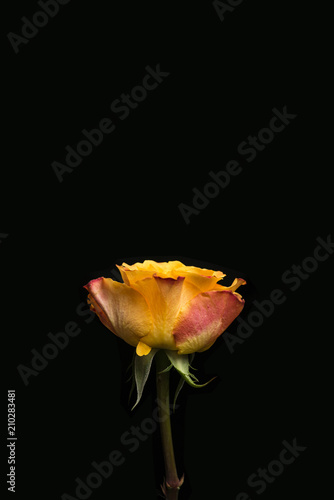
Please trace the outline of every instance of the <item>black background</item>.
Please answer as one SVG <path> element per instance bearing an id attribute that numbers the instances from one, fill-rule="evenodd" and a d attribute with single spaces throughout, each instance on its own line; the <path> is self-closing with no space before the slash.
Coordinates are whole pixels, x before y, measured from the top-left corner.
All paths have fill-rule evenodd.
<path id="1" fill-rule="evenodd" d="M 16 454 L 16 498 L 56 499 L 66 493 L 75 497 L 75 478 L 85 479 L 93 471 L 91 463 L 105 461 L 112 450 L 119 449 L 126 459 L 89 498 L 157 498 L 163 472 L 158 430 L 132 453 L 120 441 L 121 434 L 151 416 L 155 407 L 153 375 L 148 383 L 141 403 L 132 413 L 126 399 L 131 386 L 126 381 L 126 367 L 131 362 L 132 349 L 108 332 L 97 319 L 88 323 L 89 316 L 80 316 L 76 308 L 86 300 L 85 282 L 102 275 L 110 277 L 116 263 L 141 261 L 147 258 L 163 261 L 176 259 L 225 271 L 227 285 L 237 276 L 248 280 L 241 292 L 246 301 L 243 319 L 254 309 L 253 300 L 266 300 L 274 288 L 282 289 L 287 300 L 231 354 L 222 336 L 208 352 L 197 355 L 194 362 L 200 381 L 219 376 L 210 386 L 199 390 L 184 388 L 178 402 L 180 406 L 172 418 L 178 468 L 186 477 L 179 499 L 234 499 L 244 490 L 253 499 L 302 498 L 312 490 L 319 499 L 323 480 L 317 479 L 316 468 L 325 458 L 319 449 L 326 396 L 323 358 L 330 329 L 328 285 L 333 256 L 327 259 L 294 291 L 281 281 L 283 273 L 312 255 L 319 236 L 325 240 L 330 232 L 330 196 L 328 166 L 322 156 L 328 147 L 325 122 L 321 115 L 325 105 L 326 66 L 322 62 L 321 38 L 317 49 L 314 32 L 323 14 L 284 2 L 244 1 L 221 21 L 210 1 L 177 5 L 137 2 L 116 7 L 101 1 L 81 3 L 72 0 L 16 53 L 7 38 L 9 32 L 21 34 L 23 15 L 30 19 L 40 8 L 36 2 L 16 1 L 8 7 L 3 34 L 5 52 L 3 84 L 4 121 L 1 193 L 1 270 L 4 352 L 7 388 L 16 390 L 17 433 Z M 112 118 L 117 128 L 60 183 L 51 165 L 55 160 L 64 164 L 67 144 L 73 147 L 83 138 L 80 130 L 96 128 L 101 118 Z M 237 159 L 244 170 L 186 225 L 178 207 L 180 203 L 192 204 L 194 186 L 203 192 L 210 171 L 219 172 L 229 160 Z M 26 387 L 16 368 L 20 365 L 31 366 L 31 348 L 40 352 L 49 341 L 47 334 L 61 332 L 69 321 L 76 321 L 82 332 L 37 375 L 30 376 Z M 295 440 L 307 449 L 260 495 L 246 484 L 249 476 L 278 457 L 284 440 Z M 275 109 L 285 108 L 297 117 L 250 163 L 238 153 L 238 144 L 268 125 Z M 111 102 L 141 83 L 148 65 L 170 74 L 124 121 L 110 111 Z M 228 331 L 236 335 L 237 322 Z"/>

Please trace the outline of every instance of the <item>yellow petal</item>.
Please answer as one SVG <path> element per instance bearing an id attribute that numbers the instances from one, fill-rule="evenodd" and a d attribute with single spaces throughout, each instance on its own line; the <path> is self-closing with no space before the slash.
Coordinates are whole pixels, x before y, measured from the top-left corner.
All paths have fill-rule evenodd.
<path id="1" fill-rule="evenodd" d="M 175 350 L 176 346 L 172 332 L 175 320 L 180 309 L 181 303 L 180 301 L 181 297 L 184 278 L 181 277 L 177 279 L 167 278 L 162 278 L 156 276 L 137 281 L 131 286 L 144 297 L 149 307 L 153 322 L 153 327 L 150 333 L 142 339 L 147 344 L 154 348 L 168 349 Z"/>
<path id="2" fill-rule="evenodd" d="M 205 292 L 213 289 L 216 285 L 219 280 L 222 279 L 222 276 L 209 276 L 202 275 L 192 272 L 187 272 L 185 276 L 187 281 L 196 286 L 200 291 L 201 292 Z"/>
<path id="3" fill-rule="evenodd" d="M 214 290 L 224 290 L 234 292 L 242 285 L 246 285 L 246 281 L 244 279 L 240 278 L 235 278 L 233 282 L 230 286 L 223 286 L 219 284 L 217 284 L 214 288 Z"/>
<path id="4" fill-rule="evenodd" d="M 148 355 L 152 348 L 144 343 L 140 341 L 138 342 L 136 349 L 136 354 L 139 356 Z"/>
<path id="5" fill-rule="evenodd" d="M 220 271 L 216 271 L 204 268 L 200 268 L 193 266 L 186 266 L 179 262 L 180 265 L 174 267 L 173 271 L 176 275 L 185 277 L 186 281 L 197 287 L 199 289 L 199 293 L 203 292 L 208 291 L 214 288 L 218 281 L 222 279 L 226 275 Z"/>
<path id="6" fill-rule="evenodd" d="M 160 262 L 156 262 L 152 260 L 146 260 L 142 263 L 136 263 L 132 265 L 127 264 L 123 262 L 122 266 L 117 266 L 122 276 L 124 283 L 131 285 L 136 282 L 144 279 L 148 277 L 158 276 L 164 278 L 177 278 L 178 274 L 174 272 L 175 268 L 185 267 L 182 263 L 178 261 Z"/>

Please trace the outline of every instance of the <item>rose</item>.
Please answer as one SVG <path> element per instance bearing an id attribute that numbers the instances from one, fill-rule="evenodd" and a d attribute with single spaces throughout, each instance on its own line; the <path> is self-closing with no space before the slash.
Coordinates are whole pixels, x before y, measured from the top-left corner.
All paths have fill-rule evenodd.
<path id="1" fill-rule="evenodd" d="M 136 347 L 136 353 L 140 356 L 146 355 L 153 349 L 165 349 L 175 351 L 179 354 L 188 354 L 207 350 L 241 312 L 245 302 L 236 290 L 241 285 L 246 284 L 245 280 L 237 277 L 228 288 L 217 283 L 226 275 L 219 271 L 214 271 L 185 265 L 178 261 L 160 262 L 146 260 L 142 263 L 118 266 L 124 282 L 120 283 L 109 278 L 101 277 L 90 281 L 85 287 L 89 291 L 88 300 L 91 308 L 106 327 L 129 344 Z"/>

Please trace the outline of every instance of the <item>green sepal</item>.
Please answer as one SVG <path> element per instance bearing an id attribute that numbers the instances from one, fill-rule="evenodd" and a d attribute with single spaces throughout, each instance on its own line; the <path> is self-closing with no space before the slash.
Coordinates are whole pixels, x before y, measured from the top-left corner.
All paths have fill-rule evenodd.
<path id="1" fill-rule="evenodd" d="M 154 356 L 159 349 L 152 349 L 147 355 L 139 356 L 135 353 L 133 364 L 133 384 L 132 390 L 135 384 L 136 385 L 137 393 L 137 399 L 134 405 L 131 410 L 133 410 L 139 402 L 142 396 L 143 390 L 149 375 L 152 363 Z"/>
<path id="2" fill-rule="evenodd" d="M 205 386 L 217 377 L 215 377 L 203 384 L 197 384 L 198 380 L 189 370 L 190 364 L 193 360 L 193 354 L 190 360 L 187 354 L 181 355 L 175 351 L 169 350 L 164 350 L 168 358 L 177 371 L 179 372 L 182 378 L 179 383 L 176 392 L 173 404 L 175 408 L 176 399 L 183 386 L 184 382 L 186 382 L 192 387 L 197 388 L 201 388 Z"/>
<path id="3" fill-rule="evenodd" d="M 179 394 L 184 385 L 185 381 L 185 380 L 182 376 L 179 381 L 178 385 L 175 392 L 173 403 L 173 412 L 175 412 L 176 401 Z M 191 364 L 195 356 L 195 352 L 190 355 L 189 366 L 190 368 L 194 369 L 196 369 L 192 367 Z"/>
<path id="4" fill-rule="evenodd" d="M 169 371 L 173 368 L 173 364 L 171 364 L 164 369 L 164 370 L 158 372 L 158 374 L 160 374 L 165 373 Z"/>
<path id="5" fill-rule="evenodd" d="M 125 381 L 128 382 L 131 380 L 131 386 L 128 399 L 128 405 L 130 402 L 130 400 L 134 390 L 136 383 L 135 384 L 134 369 L 134 365 L 136 353 L 136 351 L 134 350 L 131 363 L 130 364 L 127 368 L 126 371 L 127 373 L 131 368 L 132 370 L 130 377 Z"/>
<path id="6" fill-rule="evenodd" d="M 173 403 L 173 413 L 175 412 L 176 402 L 178 396 L 185 382 L 185 380 L 181 377 L 179 381 L 178 385 L 175 392 Z"/>

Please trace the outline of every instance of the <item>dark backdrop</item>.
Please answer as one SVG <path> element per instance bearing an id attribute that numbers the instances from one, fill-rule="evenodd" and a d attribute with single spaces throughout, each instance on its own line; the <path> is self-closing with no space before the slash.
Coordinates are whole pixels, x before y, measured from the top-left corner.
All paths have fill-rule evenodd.
<path id="1" fill-rule="evenodd" d="M 183 389 L 173 421 L 178 469 L 186 478 L 179 499 L 264 499 L 302 498 L 312 490 L 318 499 L 324 478 L 317 479 L 316 466 L 326 462 L 319 445 L 328 437 L 323 427 L 327 401 L 325 355 L 331 328 L 329 282 L 333 260 L 330 233 L 330 170 L 322 155 L 330 145 L 322 112 L 325 108 L 326 64 L 321 63 L 322 41 L 316 46 L 314 30 L 324 16 L 319 7 L 310 9 L 287 2 L 202 2 L 179 5 L 135 2 L 112 8 L 104 2 L 14 2 L 9 4 L 2 33 L 5 51 L 3 84 L 4 118 L 0 240 L 2 309 L 6 389 L 16 390 L 16 498 L 55 499 L 77 498 L 76 478 L 86 483 L 96 464 L 107 460 L 114 449 L 121 463 L 86 498 L 156 498 L 163 475 L 159 436 L 150 420 L 155 409 L 154 376 L 150 378 L 140 405 L 131 413 L 126 369 L 132 358 L 132 348 L 115 337 L 87 312 L 85 282 L 102 275 L 116 279 L 115 263 L 174 259 L 225 271 L 227 285 L 236 277 L 244 277 L 248 284 L 240 290 L 246 301 L 242 327 L 236 321 L 208 352 L 196 356 L 194 362 L 200 382 L 218 376 L 207 388 Z M 286 444 L 299 447 L 291 464 L 275 463 Z M 50 336 L 66 330 L 72 334 L 66 346 L 56 349 Z M 147 429 L 137 440 L 128 441 L 134 425 Z M 269 480 L 253 478 L 253 486 L 246 482 L 270 465 Z M 91 132 L 102 125 L 107 133 Z M 233 176 L 225 174 L 234 165 Z M 39 358 L 45 351 L 50 360 Z"/>

